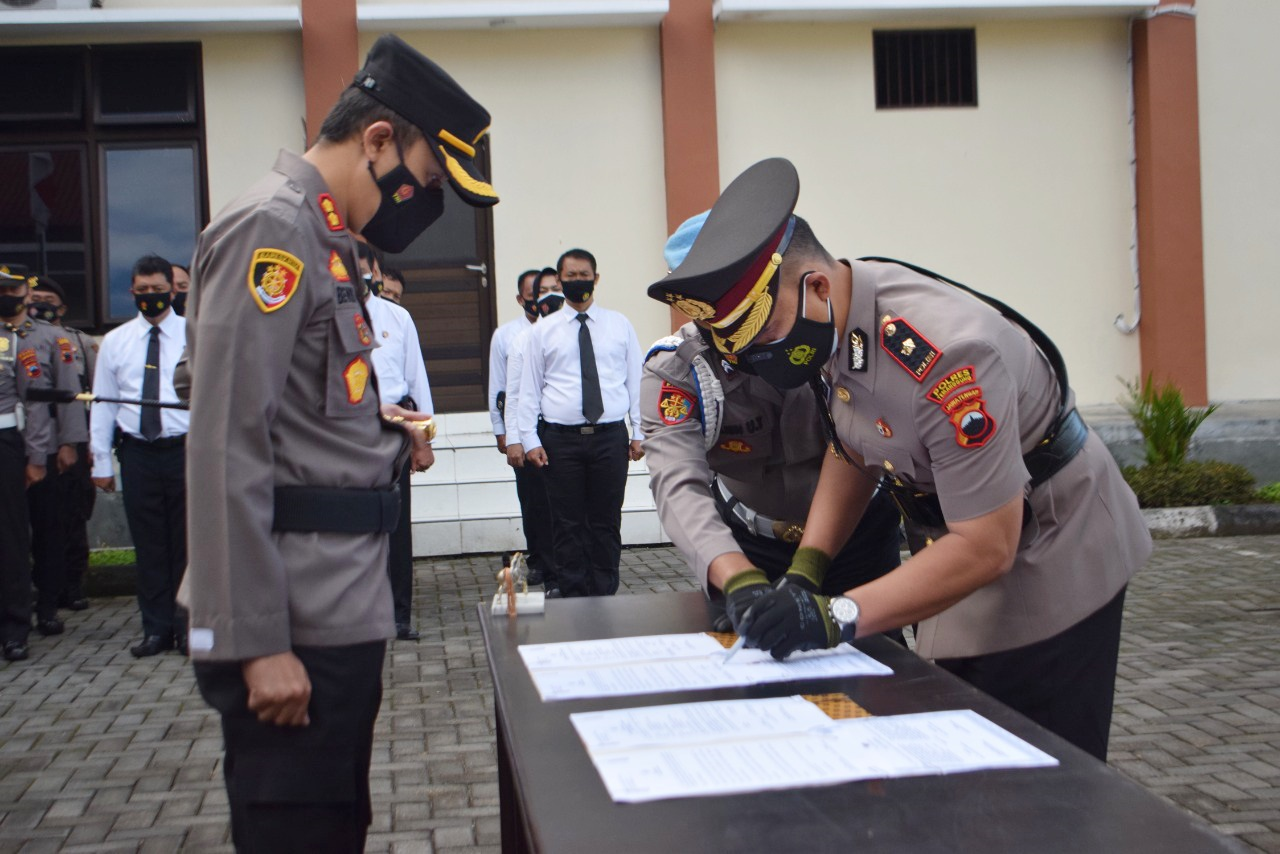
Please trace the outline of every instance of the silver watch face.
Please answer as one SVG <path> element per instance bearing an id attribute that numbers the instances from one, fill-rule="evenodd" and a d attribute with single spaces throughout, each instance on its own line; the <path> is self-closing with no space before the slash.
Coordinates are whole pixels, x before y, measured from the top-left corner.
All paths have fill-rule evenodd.
<path id="1" fill-rule="evenodd" d="M 841 624 L 847 624 L 856 622 L 859 614 L 859 609 L 856 603 L 847 597 L 841 596 L 837 596 L 832 598 L 830 607 L 833 618 Z"/>

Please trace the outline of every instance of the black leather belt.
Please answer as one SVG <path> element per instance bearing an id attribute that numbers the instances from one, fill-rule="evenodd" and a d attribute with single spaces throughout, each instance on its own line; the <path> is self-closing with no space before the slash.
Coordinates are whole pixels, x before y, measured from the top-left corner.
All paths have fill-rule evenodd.
<path id="1" fill-rule="evenodd" d="M 565 425 L 542 421 L 540 426 L 550 431 L 586 435 L 605 432 L 624 426 L 624 421 L 619 421 L 597 424 Z"/>
<path id="2" fill-rule="evenodd" d="M 289 486 L 274 489 L 274 513 L 272 529 L 278 532 L 329 532 L 353 534 L 392 533 L 398 525 L 400 500 L 397 486 L 386 490 Z"/>
<path id="3" fill-rule="evenodd" d="M 185 446 L 186 438 L 186 434 L 171 437 L 159 438 L 149 441 L 132 435 L 125 432 L 121 438 L 121 444 L 126 444 L 142 446 L 150 448 L 161 449 Z"/>

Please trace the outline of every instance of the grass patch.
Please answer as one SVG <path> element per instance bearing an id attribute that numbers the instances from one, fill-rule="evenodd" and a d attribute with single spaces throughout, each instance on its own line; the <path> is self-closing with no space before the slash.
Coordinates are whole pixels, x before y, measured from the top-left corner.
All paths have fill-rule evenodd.
<path id="1" fill-rule="evenodd" d="M 136 564 L 135 549 L 98 549 L 90 551 L 89 562 L 89 567 L 124 566 Z"/>

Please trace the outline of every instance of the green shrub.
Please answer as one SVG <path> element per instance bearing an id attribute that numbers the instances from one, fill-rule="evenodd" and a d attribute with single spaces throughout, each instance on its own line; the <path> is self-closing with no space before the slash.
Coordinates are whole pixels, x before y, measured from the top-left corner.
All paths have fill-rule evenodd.
<path id="1" fill-rule="evenodd" d="M 1280 482 L 1273 482 L 1262 487 L 1258 490 L 1257 497 L 1260 501 L 1275 503 L 1280 503 Z"/>
<path id="2" fill-rule="evenodd" d="M 1123 475 L 1137 496 L 1141 507 L 1150 508 L 1253 503 L 1255 499 L 1253 475 L 1243 466 L 1215 461 L 1188 461 L 1177 465 L 1155 464 L 1139 468 L 1130 466 L 1123 469 Z"/>
<path id="3" fill-rule="evenodd" d="M 1178 465 L 1185 461 L 1191 438 L 1203 421 L 1217 409 L 1217 405 L 1196 409 L 1185 406 L 1180 389 L 1172 383 L 1156 386 L 1150 373 L 1143 383 L 1122 381 L 1128 392 L 1128 401 L 1121 401 L 1133 419 L 1144 440 L 1145 458 L 1148 465 Z"/>

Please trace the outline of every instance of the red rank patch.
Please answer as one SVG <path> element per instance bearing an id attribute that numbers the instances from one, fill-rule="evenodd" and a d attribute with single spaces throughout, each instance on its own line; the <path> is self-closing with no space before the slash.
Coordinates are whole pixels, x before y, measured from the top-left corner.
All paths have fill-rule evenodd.
<path id="1" fill-rule="evenodd" d="M 57 342 L 63 363 L 70 364 L 74 363 L 74 349 L 69 340 L 64 337 L 58 337 Z"/>
<path id="2" fill-rule="evenodd" d="M 367 346 L 372 343 L 372 337 L 368 326 L 362 314 L 356 314 L 353 317 L 357 333 L 360 341 L 363 345 Z"/>
<path id="3" fill-rule="evenodd" d="M 721 443 L 718 447 L 724 450 L 734 453 L 751 453 L 752 447 L 742 440 L 734 439 Z"/>
<path id="4" fill-rule="evenodd" d="M 658 405 L 658 411 L 663 423 L 669 425 L 675 425 L 685 421 L 692 415 L 694 404 L 690 396 L 684 390 L 664 382 L 662 385 Z"/>
<path id="5" fill-rule="evenodd" d="M 23 366 L 30 378 L 34 379 L 39 378 L 42 374 L 37 355 L 34 349 L 26 349 L 18 352 L 18 360 Z"/>
<path id="6" fill-rule="evenodd" d="M 328 193 L 318 195 L 317 200 L 327 226 L 330 231 L 337 232 L 345 230 L 345 225 L 333 199 Z"/>

